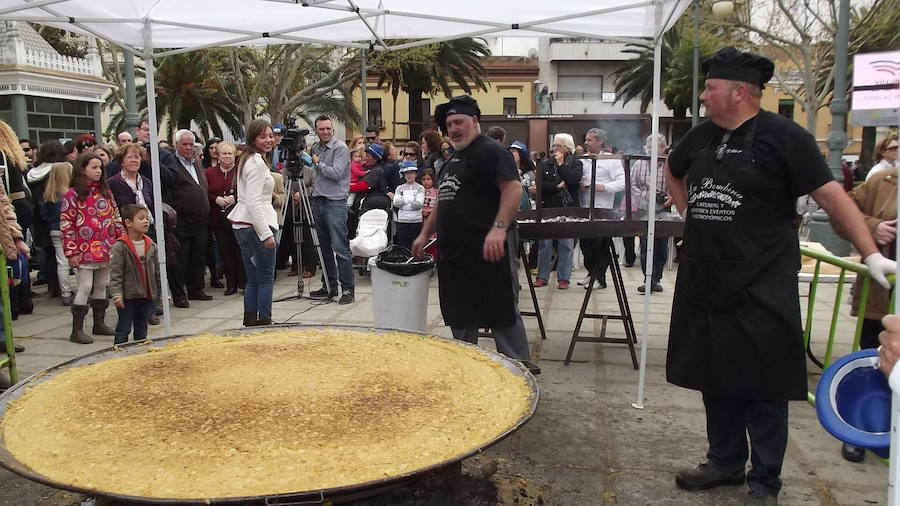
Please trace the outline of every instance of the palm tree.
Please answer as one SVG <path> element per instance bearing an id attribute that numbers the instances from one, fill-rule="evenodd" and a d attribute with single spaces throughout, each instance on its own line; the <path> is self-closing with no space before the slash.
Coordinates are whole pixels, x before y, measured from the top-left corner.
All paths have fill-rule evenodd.
<path id="1" fill-rule="evenodd" d="M 452 98 L 451 82 L 460 87 L 466 94 L 470 94 L 473 88 L 486 90 L 487 86 L 483 78 L 486 72 L 480 61 L 491 54 L 490 50 L 482 39 L 466 38 L 443 42 L 436 45 L 435 58 L 424 65 L 416 65 L 411 62 L 403 64 L 404 88 L 409 98 L 408 109 L 409 134 L 411 139 L 417 139 L 423 128 L 424 123 L 423 118 L 422 99 L 423 95 L 430 95 L 440 91 L 448 98 Z"/>
<path id="2" fill-rule="evenodd" d="M 390 88 L 393 99 L 394 116 L 396 119 L 396 100 L 401 89 L 408 94 L 408 115 L 409 137 L 414 140 L 422 132 L 423 123 L 422 96 L 441 92 L 449 99 L 452 95 L 451 85 L 459 86 L 466 93 L 471 93 L 473 89 L 488 89 L 483 77 L 486 71 L 480 61 L 490 55 L 490 51 L 482 39 L 465 38 L 396 51 L 384 52 L 369 52 L 368 59 L 372 71 L 379 75 L 378 88 L 386 85 Z M 392 44 L 411 42 L 406 40 L 392 40 Z M 396 120 L 392 137 L 396 140 Z"/>
<path id="3" fill-rule="evenodd" d="M 290 116 L 296 116 L 311 124 L 317 114 L 326 114 L 346 124 L 358 123 L 359 111 L 350 97 L 359 74 L 353 52 L 341 55 L 338 50 L 309 45 L 273 45 L 262 48 L 231 48 L 228 71 L 222 74 L 225 85 L 233 102 L 237 104 L 245 121 L 266 113 L 274 121 L 283 121 Z"/>
<path id="4" fill-rule="evenodd" d="M 202 50 L 182 54 L 166 56 L 158 60 L 155 75 L 155 89 L 158 119 L 167 118 L 167 137 L 171 138 L 175 129 L 189 128 L 192 120 L 196 123 L 204 136 L 223 136 L 222 123 L 235 138 L 240 136 L 243 130 L 239 107 L 229 98 L 221 81 L 222 67 L 215 62 L 223 60 L 214 50 Z M 125 129 L 125 115 L 121 90 L 116 90 L 107 97 L 103 105 L 105 109 L 117 107 L 118 111 L 112 115 L 105 131 L 106 135 Z M 147 94 L 146 83 L 136 86 L 136 93 L 141 115 L 147 112 Z M 110 63 L 110 71 L 117 66 Z M 136 69 L 136 74 L 142 74 L 141 69 Z M 121 78 L 113 81 L 121 83 Z"/>

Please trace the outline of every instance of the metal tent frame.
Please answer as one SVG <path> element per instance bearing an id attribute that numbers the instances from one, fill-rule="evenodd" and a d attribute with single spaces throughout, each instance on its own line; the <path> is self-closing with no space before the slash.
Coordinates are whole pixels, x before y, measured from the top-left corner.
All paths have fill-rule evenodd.
<path id="1" fill-rule="evenodd" d="M 659 133 L 662 35 L 677 21 L 692 0 L 602 0 L 585 9 L 583 3 L 570 0 L 549 5 L 508 0 L 496 0 L 488 4 L 477 0 L 458 0 L 451 4 L 427 4 L 413 0 L 193 0 L 187 4 L 180 0 L 94 0 L 90 2 L 71 0 L 0 0 L 0 20 L 24 21 L 49 25 L 102 38 L 145 60 L 147 89 L 154 89 L 154 59 L 205 48 L 233 45 L 263 45 L 277 43 L 312 43 L 384 51 L 398 50 L 454 39 L 487 35 L 528 37 L 545 36 L 581 37 L 630 43 L 646 43 L 648 38 L 654 42 L 652 135 Z M 167 279 L 158 147 L 158 123 L 155 94 L 147 93 L 151 148 L 157 152 L 151 160 L 161 280 Z M 644 296 L 638 393 L 633 408 L 643 409 L 651 289 Z M 168 283 L 161 282 L 166 336 L 172 334 Z M 648 221 L 648 256 L 652 259 L 656 209 L 650 205 Z M 506 20 L 501 21 L 441 14 L 447 7 L 456 12 L 470 12 Z M 658 158 L 655 150 L 651 155 L 650 194 L 655 194 Z M 299 25 L 292 21 L 302 12 L 316 19 L 309 23 Z M 412 42 L 389 45 L 388 38 L 422 38 Z M 337 27 L 344 28 L 355 23 L 350 33 L 337 31 L 334 37 L 327 36 Z M 265 26 L 264 30 L 252 30 L 248 25 Z M 398 9 L 384 8 L 383 4 L 396 5 Z"/>

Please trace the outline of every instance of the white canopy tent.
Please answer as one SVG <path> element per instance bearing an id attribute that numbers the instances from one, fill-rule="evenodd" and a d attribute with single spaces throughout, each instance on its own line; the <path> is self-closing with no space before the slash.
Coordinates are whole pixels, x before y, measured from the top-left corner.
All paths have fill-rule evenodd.
<path id="1" fill-rule="evenodd" d="M 545 36 L 579 37 L 626 42 L 655 41 L 653 90 L 652 135 L 659 132 L 661 56 L 661 38 L 690 4 L 690 0 L 617 0 L 544 2 L 513 0 L 455 0 L 451 2 L 425 2 L 418 0 L 92 0 L 0 0 L 0 20 L 18 20 L 44 24 L 105 39 L 145 59 L 147 88 L 154 89 L 154 58 L 211 47 L 292 43 L 314 43 L 380 50 L 395 50 L 447 40 L 488 35 L 528 37 Z M 155 210 L 163 298 L 168 301 L 158 152 L 152 159 Z M 635 408 L 643 408 L 647 340 L 651 289 L 644 296 L 639 386 Z M 155 94 L 148 92 L 148 107 L 151 132 L 151 146 L 158 150 Z M 652 259 L 655 209 L 650 205 L 648 229 L 648 256 Z M 657 156 L 654 149 L 651 161 L 650 194 L 655 195 Z M 165 331 L 172 335 L 170 309 L 167 302 L 164 306 Z M 389 39 L 421 39 L 411 43 L 388 45 Z"/>

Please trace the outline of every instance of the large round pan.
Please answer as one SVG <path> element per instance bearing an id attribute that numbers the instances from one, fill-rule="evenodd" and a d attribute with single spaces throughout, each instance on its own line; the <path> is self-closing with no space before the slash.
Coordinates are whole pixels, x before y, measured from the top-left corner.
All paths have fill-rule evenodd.
<path id="1" fill-rule="evenodd" d="M 500 354 L 481 348 L 477 348 L 482 352 L 514 374 L 524 378 L 531 393 L 528 410 L 510 427 L 483 445 L 444 461 L 403 474 L 382 479 L 326 489 L 310 490 L 263 496 L 177 499 L 132 496 L 74 486 L 56 481 L 32 470 L 16 459 L 6 448 L 2 432 L 0 432 L 0 466 L 30 480 L 52 487 L 97 496 L 102 496 L 121 501 L 158 505 L 192 504 L 262 504 L 266 505 L 309 504 L 323 503 L 327 500 L 340 502 L 359 499 L 383 492 L 427 473 L 453 464 L 481 452 L 506 438 L 530 420 L 536 411 L 540 393 L 535 379 L 522 364 Z M 40 372 L 15 385 L 0 396 L 0 418 L 5 414 L 10 402 L 21 397 L 26 390 L 70 368 L 92 364 L 119 357 L 145 353 L 148 347 L 143 343 L 133 343 L 104 349 L 73 359 Z M 314 329 L 338 330 L 342 329 L 373 332 L 394 331 L 398 329 L 375 328 L 358 326 L 339 326 L 276 325 L 260 328 L 240 329 L 222 332 L 223 336 L 232 336 L 272 329 L 291 330 Z M 189 338 L 194 335 L 180 335 L 152 340 L 152 344 L 176 342 Z M 471 344 L 455 340 L 448 340 L 461 347 L 477 347 Z M 434 339 L 443 338 L 428 336 Z"/>

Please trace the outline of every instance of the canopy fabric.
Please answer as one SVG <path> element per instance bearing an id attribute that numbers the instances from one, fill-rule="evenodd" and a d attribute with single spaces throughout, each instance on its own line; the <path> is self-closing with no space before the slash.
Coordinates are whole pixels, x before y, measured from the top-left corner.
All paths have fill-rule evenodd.
<path id="1" fill-rule="evenodd" d="M 227 45 L 262 45 L 275 43 L 316 42 L 365 48 L 372 41 L 377 49 L 389 49 L 386 39 L 447 40 L 479 35 L 532 37 L 541 36 L 582 37 L 619 40 L 654 39 L 671 27 L 689 4 L 691 0 L 620 0 L 543 2 L 514 0 L 456 0 L 449 2 L 425 2 L 418 0 L 181 0 L 0 0 L 0 19 L 19 19 L 92 34 L 139 52 L 145 49 L 187 50 Z M 662 23 L 655 21 L 659 5 Z"/>

